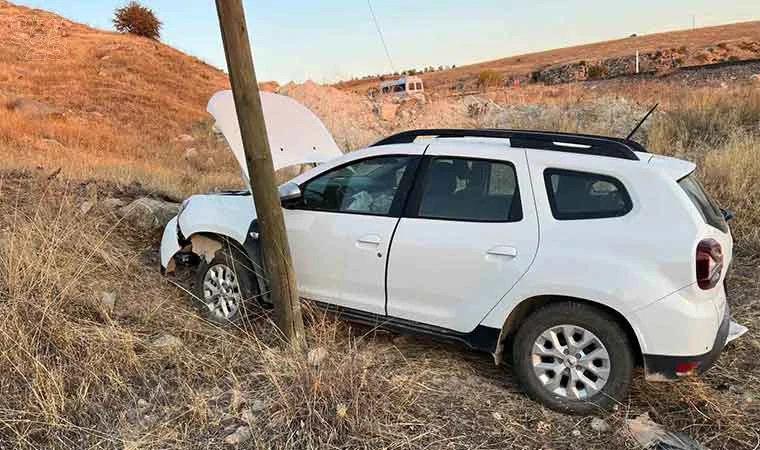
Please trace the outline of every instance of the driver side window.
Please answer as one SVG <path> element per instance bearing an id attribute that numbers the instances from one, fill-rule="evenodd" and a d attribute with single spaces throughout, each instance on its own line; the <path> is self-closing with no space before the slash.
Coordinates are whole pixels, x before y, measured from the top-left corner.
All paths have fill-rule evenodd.
<path id="1" fill-rule="evenodd" d="M 307 182 L 303 188 L 303 206 L 309 210 L 384 215 L 389 215 L 402 179 L 411 159 L 409 156 L 381 156 L 350 163 L 322 174 Z"/>

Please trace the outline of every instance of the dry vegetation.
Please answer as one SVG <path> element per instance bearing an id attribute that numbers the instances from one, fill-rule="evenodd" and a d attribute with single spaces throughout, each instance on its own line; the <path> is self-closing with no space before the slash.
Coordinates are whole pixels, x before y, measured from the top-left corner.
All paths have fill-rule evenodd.
<path id="1" fill-rule="evenodd" d="M 220 73 L 182 54 L 145 39 L 100 32 L 64 22 L 69 56 L 55 63 L 61 69 L 54 72 L 21 57 L 21 41 L 0 46 L 2 88 L 7 101 L 0 118 L 0 448 L 116 448 L 123 449 L 218 448 L 236 428 L 250 426 L 249 448 L 552 448 L 637 448 L 625 429 L 625 420 L 645 412 L 669 429 L 686 432 L 711 449 L 756 449 L 760 443 L 760 315 L 755 304 L 760 292 L 760 89 L 740 81 L 725 89 L 689 88 L 661 82 L 582 84 L 496 92 L 480 98 L 405 106 L 392 122 L 378 119 L 367 101 L 314 85 L 288 86 L 288 93 L 316 110 L 345 149 L 359 146 L 394 130 L 422 126 L 502 126 L 622 134 L 656 100 L 663 105 L 638 137 L 654 151 L 697 161 L 703 181 L 722 205 L 735 209 L 736 256 L 728 284 L 734 317 L 751 331 L 723 354 L 716 367 L 700 379 L 673 384 L 649 384 L 637 372 L 630 398 L 615 411 L 600 414 L 612 428 L 602 433 L 590 428 L 591 417 L 571 417 L 547 411 L 522 395 L 508 368 L 494 368 L 490 357 L 425 339 L 401 337 L 343 322 L 309 311 L 307 329 L 309 348 L 324 348 L 327 357 L 315 366 L 305 355 L 281 349 L 266 311 L 259 311 L 240 329 L 221 329 L 198 318 L 187 294 L 158 273 L 157 232 L 129 226 L 101 202 L 84 214 L 81 203 L 114 196 L 127 200 L 149 194 L 180 198 L 190 193 L 237 184 L 237 170 L 212 132 L 202 109 L 209 94 L 227 83 Z M 54 16 L 0 3 L 0 27 L 19 19 L 43 22 Z M 187 147 L 195 147 L 202 157 L 182 158 Z M 193 142 L 173 141 L 180 134 L 191 134 Z M 59 166 L 61 175 L 48 177 Z M 101 65 L 108 75 L 96 75 Z"/>

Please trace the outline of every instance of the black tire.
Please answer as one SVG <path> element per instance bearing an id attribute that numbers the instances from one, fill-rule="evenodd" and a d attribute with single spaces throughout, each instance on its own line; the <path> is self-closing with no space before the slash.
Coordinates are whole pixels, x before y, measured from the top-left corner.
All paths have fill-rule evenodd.
<path id="1" fill-rule="evenodd" d="M 629 389 L 634 365 L 634 354 L 629 337 L 614 316 L 600 308 L 577 302 L 563 302 L 548 305 L 540 308 L 527 317 L 516 333 L 513 343 L 513 358 L 514 370 L 526 393 L 533 399 L 551 409 L 566 413 L 586 415 L 597 413 L 602 409 L 608 409 L 624 399 Z M 559 325 L 569 325 L 581 327 L 591 332 L 599 339 L 609 355 L 609 364 L 610 368 L 606 383 L 599 392 L 583 400 L 572 399 L 555 393 L 546 388 L 534 371 L 532 353 L 533 345 L 543 332 Z"/>
<path id="2" fill-rule="evenodd" d="M 201 256 L 196 273 L 196 277 L 193 288 L 194 300 L 202 315 L 208 320 L 222 325 L 239 324 L 252 311 L 261 309 L 260 302 L 258 278 L 256 272 L 262 270 L 257 265 L 251 262 L 242 250 L 223 242 L 223 248 L 218 250 L 211 261 L 207 262 L 205 257 Z M 204 300 L 207 294 L 204 288 L 204 281 L 209 270 L 219 265 L 223 265 L 231 270 L 237 282 L 237 289 L 232 289 L 240 295 L 233 313 L 224 317 L 214 313 L 207 305 Z"/>

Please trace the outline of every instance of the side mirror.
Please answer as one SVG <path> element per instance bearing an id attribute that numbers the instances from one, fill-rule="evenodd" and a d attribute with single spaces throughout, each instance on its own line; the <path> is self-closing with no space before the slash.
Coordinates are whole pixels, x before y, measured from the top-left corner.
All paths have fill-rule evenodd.
<path id="1" fill-rule="evenodd" d="M 279 187 L 278 189 L 281 203 L 290 202 L 301 199 L 302 193 L 299 185 L 293 182 L 287 182 Z"/>

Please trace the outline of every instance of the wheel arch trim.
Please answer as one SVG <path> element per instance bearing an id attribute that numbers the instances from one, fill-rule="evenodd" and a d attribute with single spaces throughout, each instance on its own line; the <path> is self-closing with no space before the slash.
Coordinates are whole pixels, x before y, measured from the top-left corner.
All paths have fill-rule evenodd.
<path id="1" fill-rule="evenodd" d="M 493 355 L 495 363 L 499 365 L 503 360 L 506 345 L 514 336 L 517 331 L 522 320 L 538 309 L 548 304 L 566 302 L 574 302 L 587 304 L 601 309 L 613 315 L 624 330 L 634 345 L 635 359 L 639 364 L 645 351 L 645 347 L 643 337 L 637 325 L 633 323 L 622 313 L 616 309 L 600 302 L 577 297 L 552 294 L 543 294 L 529 297 L 515 304 L 508 314 L 501 328 Z"/>

